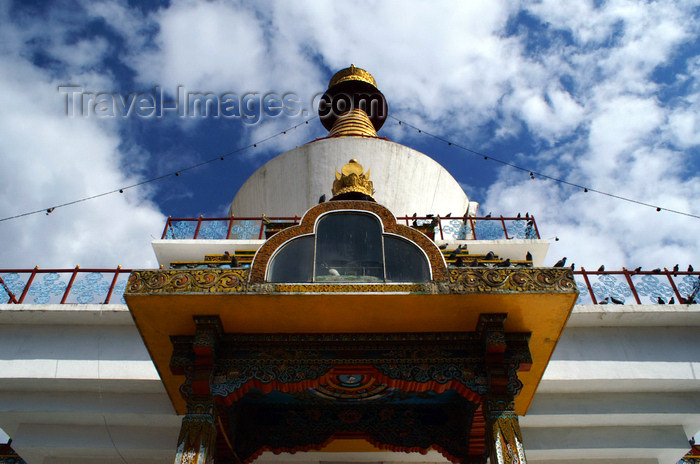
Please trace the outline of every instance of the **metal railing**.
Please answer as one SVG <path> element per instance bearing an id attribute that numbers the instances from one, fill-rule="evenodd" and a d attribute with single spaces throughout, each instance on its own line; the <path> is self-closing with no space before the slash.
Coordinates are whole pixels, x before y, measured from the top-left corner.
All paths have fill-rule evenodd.
<path id="1" fill-rule="evenodd" d="M 401 216 L 396 219 L 401 223 L 418 228 L 434 239 L 447 240 L 473 240 L 518 239 L 539 239 L 540 235 L 534 217 L 459 217 Z M 200 216 L 199 218 L 168 218 L 161 239 L 234 239 L 243 240 L 264 239 L 277 228 L 300 223 L 300 217 L 249 217 L 205 218 Z"/>
<path id="2" fill-rule="evenodd" d="M 0 270 L 0 303 L 8 303 L 21 304 L 25 303 L 48 304 L 64 304 L 68 303 L 89 304 L 125 303 L 123 296 L 131 270 L 118 267 L 114 269 L 84 269 L 77 266 L 73 269 L 7 269 Z"/>
<path id="3" fill-rule="evenodd" d="M 676 271 L 664 269 L 657 269 L 649 271 L 640 271 L 623 269 L 622 271 L 588 271 L 582 268 L 574 272 L 574 276 L 579 292 L 579 297 L 576 304 L 659 304 L 682 303 L 693 301 L 700 304 L 700 272 Z"/>
<path id="4" fill-rule="evenodd" d="M 65 303 L 94 304 L 124 303 L 123 295 L 131 270 L 118 267 L 114 269 L 85 269 L 77 267 L 73 269 L 37 269 L 0 269 L 0 303 L 67 304 Z M 658 270 L 646 271 L 588 271 L 581 269 L 574 272 L 574 277 L 580 294 L 576 304 L 659 304 L 680 303 L 693 299 L 696 303 L 700 303 L 700 272 Z"/>

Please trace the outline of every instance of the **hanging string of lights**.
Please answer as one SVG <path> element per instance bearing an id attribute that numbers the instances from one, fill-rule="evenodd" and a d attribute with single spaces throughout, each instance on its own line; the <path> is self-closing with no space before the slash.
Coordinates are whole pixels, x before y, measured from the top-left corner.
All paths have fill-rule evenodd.
<path id="1" fill-rule="evenodd" d="M 672 209 L 652 204 L 571 182 L 558 178 L 479 152 L 440 136 L 433 134 L 405 121 L 389 115 L 389 117 L 397 122 L 399 126 L 407 127 L 443 143 L 484 159 L 484 160 L 491 161 L 528 173 L 531 179 L 541 178 L 576 188 L 586 193 L 591 192 L 646 207 L 653 208 L 658 212 L 662 211 L 694 218 L 700 219 L 699 215 Z M 0 220 L 2 222 L 40 213 L 50 214 L 56 209 L 117 193 L 124 193 L 124 191 L 174 176 L 178 177 L 182 173 L 219 161 L 223 161 L 228 157 L 258 146 L 258 145 L 285 134 L 303 125 L 307 125 L 319 116 L 313 117 L 282 131 L 276 133 L 255 142 L 204 161 L 152 178 L 116 189 L 45 208 L 40 209 L 2 218 Z"/>
<path id="2" fill-rule="evenodd" d="M 226 158 L 252 148 L 256 148 L 258 145 L 285 134 L 290 131 L 307 124 L 319 116 L 315 116 L 280 132 L 274 134 L 250 144 L 217 156 L 213 158 L 162 175 L 144 180 L 140 182 L 125 186 L 98 194 L 81 198 L 79 199 L 45 208 L 40 209 L 2 218 L 0 218 L 0 222 L 6 221 L 40 213 L 50 214 L 56 209 L 117 193 L 124 193 L 124 191 L 174 176 L 178 177 L 182 173 L 188 171 L 219 161 L 224 161 Z"/>
<path id="3" fill-rule="evenodd" d="M 393 119 L 397 122 L 399 126 L 405 126 L 427 136 L 464 151 L 476 156 L 483 157 L 484 160 L 491 161 L 528 173 L 531 179 L 538 177 L 573 187 L 583 191 L 585 193 L 591 192 L 654 209 L 658 212 L 664 211 L 689 217 L 700 219 L 699 215 L 677 210 L 671 209 L 630 198 L 578 184 L 544 174 L 531 169 L 520 166 L 474 150 L 444 138 L 421 129 L 416 126 L 389 115 L 389 118 Z"/>

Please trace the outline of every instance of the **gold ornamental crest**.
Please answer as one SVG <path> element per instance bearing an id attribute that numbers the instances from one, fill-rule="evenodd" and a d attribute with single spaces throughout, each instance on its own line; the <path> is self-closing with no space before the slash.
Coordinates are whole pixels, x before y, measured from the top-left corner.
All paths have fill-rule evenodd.
<path id="1" fill-rule="evenodd" d="M 373 182 L 369 180 L 370 174 L 370 169 L 365 173 L 362 165 L 355 159 L 351 159 L 349 163 L 342 167 L 341 172 L 335 171 L 336 180 L 334 181 L 332 190 L 334 197 L 345 193 L 354 192 L 365 194 L 371 197 L 374 193 Z"/>

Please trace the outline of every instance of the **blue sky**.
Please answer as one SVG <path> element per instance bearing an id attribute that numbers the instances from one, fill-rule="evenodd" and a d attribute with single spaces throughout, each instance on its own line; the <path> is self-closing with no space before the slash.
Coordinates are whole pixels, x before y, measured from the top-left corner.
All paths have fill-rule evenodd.
<path id="1" fill-rule="evenodd" d="M 452 3 L 356 2 L 349 4 L 310 2 L 146 2 L 108 1 L 3 2 L 0 6 L 0 162 L 0 218 L 48 207 L 144 181 L 223 154 L 289 128 L 314 115 L 313 96 L 325 90 L 332 73 L 353 63 L 370 71 L 387 98 L 391 115 L 469 148 L 567 181 L 700 216 L 700 1 L 651 2 L 625 1 L 520 2 L 494 1 Z M 326 134 L 318 119 L 297 129 L 221 161 L 140 187 L 42 214 L 0 222 L 0 267 L 154 266 L 150 240 L 160 236 L 166 217 L 222 216 L 244 179 L 271 157 Z M 449 170 L 484 214 L 534 213 L 543 237 L 560 237 L 551 247 L 549 265 L 562 256 L 588 268 L 652 267 L 694 264 L 700 268 L 700 220 L 647 208 L 561 185 L 473 156 L 388 120 L 380 135 L 429 154 Z M 59 87 L 69 85 L 129 101 L 129 94 L 153 94 L 158 86 L 171 99 L 178 89 L 236 95 L 292 94 L 311 115 L 264 115 L 254 122 L 241 117 L 178 117 L 173 110 L 162 117 L 66 114 L 66 95 Z"/>

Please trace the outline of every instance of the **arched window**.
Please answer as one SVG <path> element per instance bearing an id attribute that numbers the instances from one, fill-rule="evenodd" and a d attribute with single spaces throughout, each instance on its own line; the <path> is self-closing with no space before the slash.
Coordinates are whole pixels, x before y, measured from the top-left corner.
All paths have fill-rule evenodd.
<path id="1" fill-rule="evenodd" d="M 423 251 L 411 241 L 396 235 L 383 234 L 381 223 L 377 217 L 371 214 L 352 211 L 342 211 L 327 214 L 319 219 L 314 234 L 295 238 L 283 245 L 271 259 L 268 269 L 268 281 L 280 283 L 285 282 L 418 282 L 430 280 L 430 267 Z"/>

